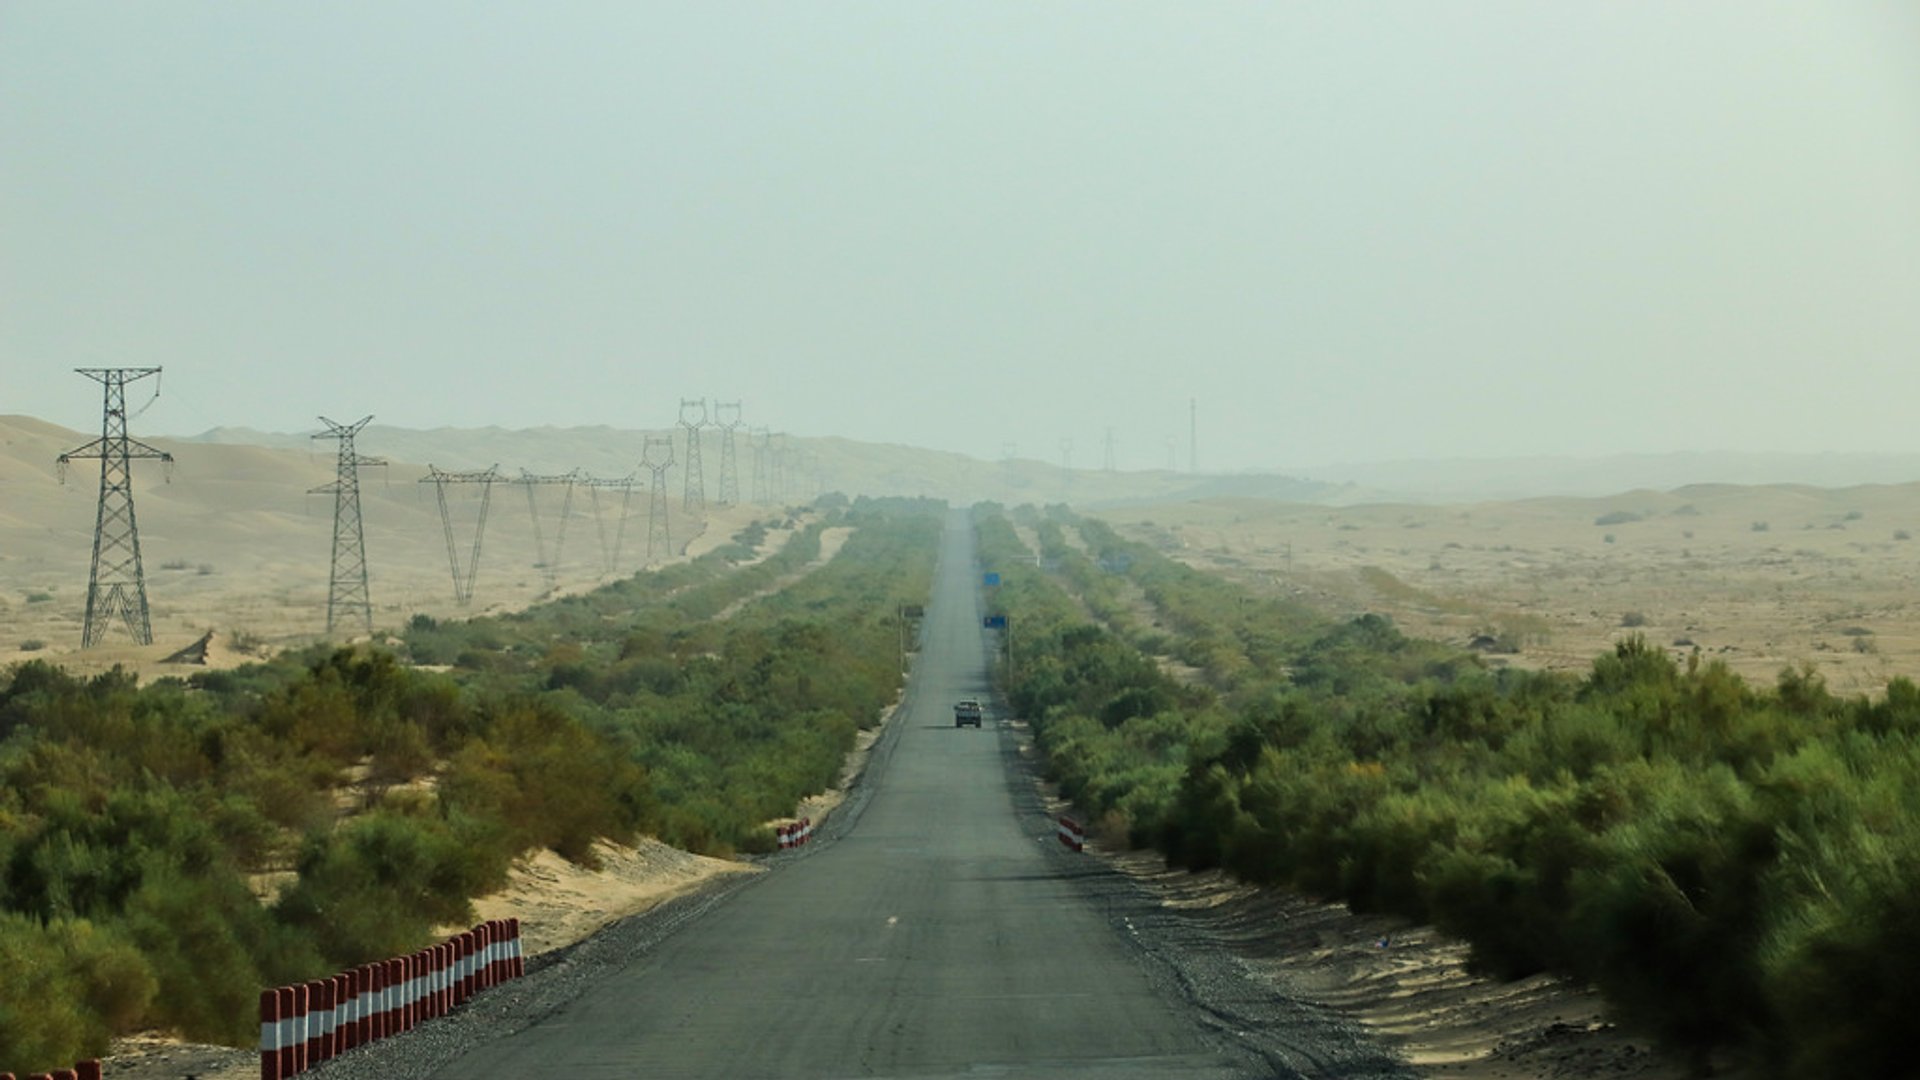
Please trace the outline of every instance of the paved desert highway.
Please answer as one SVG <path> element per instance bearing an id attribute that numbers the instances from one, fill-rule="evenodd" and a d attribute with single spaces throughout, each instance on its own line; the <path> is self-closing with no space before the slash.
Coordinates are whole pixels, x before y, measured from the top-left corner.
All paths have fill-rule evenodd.
<path id="1" fill-rule="evenodd" d="M 1247 1075 L 1251 1062 L 1207 1034 L 1190 1006 L 1150 975 L 1138 955 L 1060 871 L 1075 864 L 1056 851 L 1044 817 L 1017 810 L 996 714 L 979 730 L 952 727 L 951 700 L 971 693 L 986 699 L 988 644 L 982 634 L 971 537 L 962 514 L 951 515 L 907 705 L 874 760 L 879 783 L 846 832 L 787 860 L 557 1012 L 514 1036 L 488 1043 L 434 1074 L 445 1078 L 803 1078 L 876 1077 L 1209 1078 Z"/>

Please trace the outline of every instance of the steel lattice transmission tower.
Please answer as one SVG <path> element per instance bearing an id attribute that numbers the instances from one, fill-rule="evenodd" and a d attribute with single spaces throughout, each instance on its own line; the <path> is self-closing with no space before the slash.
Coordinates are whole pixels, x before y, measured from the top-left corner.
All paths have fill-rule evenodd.
<path id="1" fill-rule="evenodd" d="M 560 560 L 563 553 L 567 524 L 570 518 L 574 489 L 584 477 L 578 470 L 552 475 L 536 475 L 523 469 L 519 478 L 511 482 L 525 486 L 529 511 L 535 537 L 537 555 L 550 589 L 556 586 Z M 535 489 L 539 485 L 563 485 L 564 493 L 554 548 L 550 558 L 541 524 Z"/>
<path id="2" fill-rule="evenodd" d="M 484 471 L 458 472 L 444 472 L 429 464 L 428 474 L 418 482 L 434 484 L 443 527 L 456 603 L 463 607 L 470 604 L 481 553 L 492 485 L 500 479 L 497 464 Z M 476 483 L 481 485 L 481 499 L 470 556 L 464 575 L 458 556 L 446 491 L 447 485 Z"/>
<path id="3" fill-rule="evenodd" d="M 740 503 L 735 435 L 742 423 L 740 401 L 727 403 L 715 401 L 713 408 L 713 424 L 721 431 L 720 452 L 720 472 L 717 505 L 730 507 Z"/>
<path id="4" fill-rule="evenodd" d="M 354 437 L 373 419 L 370 415 L 351 425 L 342 425 L 324 416 L 318 417 L 329 429 L 311 438 L 339 440 L 335 482 L 311 489 L 311 494 L 332 493 L 335 497 L 334 528 L 327 619 L 327 634 L 332 637 L 341 619 L 357 611 L 365 634 L 372 635 L 371 603 L 358 479 L 358 468 L 365 466 L 386 467 L 385 459 L 357 455 Z"/>
<path id="5" fill-rule="evenodd" d="M 640 465 L 651 471 L 647 559 L 651 562 L 657 550 L 667 557 L 672 556 L 667 504 L 666 473 L 675 463 L 672 436 L 646 436 Z"/>
<path id="6" fill-rule="evenodd" d="M 121 622 L 137 644 L 151 645 L 152 637 L 131 483 L 130 463 L 134 459 L 157 459 L 170 466 L 172 455 L 128 437 L 125 388 L 128 383 L 159 374 L 162 368 L 74 369 L 104 385 L 102 437 L 56 458 L 62 475 L 72 460 L 98 458 L 101 462 L 99 495 L 83 632 L 82 648 L 91 648 L 103 640 L 112 622 Z"/>
<path id="7" fill-rule="evenodd" d="M 766 427 L 749 428 L 748 436 L 752 454 L 752 501 L 757 504 L 766 504 L 772 501 L 769 489 L 769 448 L 771 433 Z"/>
<path id="8" fill-rule="evenodd" d="M 625 528 L 629 517 L 635 474 L 616 479 L 588 478 L 579 481 L 587 489 L 600 542 L 604 574 L 611 575 L 617 572 L 623 545 Z M 603 488 L 620 490 L 620 511 L 613 538 L 609 541 L 597 491 Z"/>
<path id="9" fill-rule="evenodd" d="M 789 497 L 787 479 L 788 445 L 786 432 L 769 434 L 771 458 L 771 469 L 770 476 L 773 499 L 776 504 L 783 502 Z"/>
<path id="10" fill-rule="evenodd" d="M 706 398 L 681 400 L 678 423 L 685 431 L 686 457 L 683 479 L 684 486 L 683 509 L 689 512 L 702 512 L 705 506 L 705 493 L 702 469 L 700 432 L 709 422 Z M 689 420 L 689 411 L 698 409 L 698 420 Z"/>

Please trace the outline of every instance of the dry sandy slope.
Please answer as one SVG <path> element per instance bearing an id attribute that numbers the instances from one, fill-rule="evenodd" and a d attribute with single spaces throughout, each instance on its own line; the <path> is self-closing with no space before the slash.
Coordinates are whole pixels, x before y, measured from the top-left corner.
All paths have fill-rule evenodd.
<path id="1" fill-rule="evenodd" d="M 1164 504 L 1100 514 L 1126 535 L 1151 542 L 1191 565 L 1224 573 L 1259 589 L 1289 593 L 1336 612 L 1387 612 L 1407 633 L 1464 643 L 1484 630 L 1517 638 L 1523 651 L 1491 662 L 1578 670 L 1629 632 L 1684 655 L 1694 649 L 1767 686 L 1784 666 L 1813 663 L 1837 692 L 1877 692 L 1892 676 L 1920 674 L 1920 539 L 1920 498 L 1920 484 L 1827 489 L 1793 486 L 1701 486 L 1666 492 L 1641 491 L 1600 499 L 1545 499 L 1449 506 L 1376 505 L 1338 508 L 1240 500 Z"/>
<path id="2" fill-rule="evenodd" d="M 169 673 L 157 662 L 214 629 L 227 658 L 237 663 L 280 648 L 316 641 L 324 634 L 332 541 L 333 497 L 307 492 L 334 479 L 330 444 L 317 444 L 316 452 L 152 441 L 178 457 L 169 482 L 157 462 L 136 462 L 134 488 L 155 645 L 137 647 L 116 629 L 102 648 L 79 652 L 98 486 L 98 464 L 79 461 L 61 485 L 54 459 L 90 437 L 27 418 L 0 416 L 0 664 L 41 655 L 87 672 L 125 663 L 147 675 Z M 784 524 L 788 511 L 766 506 L 717 507 L 689 516 L 676 490 L 667 508 L 673 552 L 647 557 L 647 491 L 637 490 L 628 506 L 622 534 L 620 491 L 576 488 L 568 505 L 559 486 L 531 488 L 554 579 L 542 569 L 527 485 L 493 485 L 472 609 L 454 604 L 444 529 L 432 485 L 419 483 L 424 465 L 397 463 L 361 475 L 365 541 L 376 630 L 397 628 L 418 612 L 441 618 L 518 610 L 546 596 L 585 590 L 664 562 L 701 555 L 756 520 Z M 448 488 L 457 551 L 465 565 L 481 507 L 477 484 Z M 509 461 L 501 473 L 518 474 Z"/>

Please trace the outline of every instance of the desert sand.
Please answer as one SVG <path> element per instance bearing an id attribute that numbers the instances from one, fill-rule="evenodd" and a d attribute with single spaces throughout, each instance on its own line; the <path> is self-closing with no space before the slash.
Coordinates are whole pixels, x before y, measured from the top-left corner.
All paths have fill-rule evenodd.
<path id="1" fill-rule="evenodd" d="M 89 437 L 23 417 L 0 417 L 0 663 L 45 656 L 84 672 L 124 665 L 147 677 L 190 672 L 194 667 L 160 662 L 214 631 L 208 665 L 231 665 L 324 639 L 333 538 L 334 496 L 310 492 L 334 481 L 333 443 L 316 443 L 312 451 L 147 440 L 178 458 L 170 471 L 157 462 L 135 462 L 133 487 L 154 644 L 140 647 L 116 626 L 101 647 L 80 651 L 99 480 L 97 462 L 76 461 L 62 484 L 55 458 Z M 492 484 L 471 606 L 454 600 L 445 529 L 425 464 L 397 463 L 361 471 L 361 505 L 375 633 L 397 629 L 415 614 L 446 618 L 519 610 L 544 598 L 593 588 L 649 567 L 702 555 L 757 519 L 774 526 L 765 551 L 778 549 L 792 515 L 782 507 L 745 505 L 686 511 L 679 473 L 669 474 L 667 541 L 648 554 L 648 489 L 586 488 L 501 482 Z M 481 485 L 465 484 L 446 488 L 456 552 L 465 568 L 480 518 Z M 341 630 L 340 639 L 365 636 L 358 626 Z M 520 472 L 505 462 L 499 472 L 509 480 Z M 717 491 L 717 477 L 708 477 L 708 499 Z"/>
<path id="2" fill-rule="evenodd" d="M 1878 693 L 1893 676 L 1920 676 L 1920 540 L 1920 484 L 1845 488 L 1701 486 L 1590 499 L 1544 499 L 1448 506 L 1377 505 L 1336 508 L 1245 500 L 1198 501 L 1113 511 L 1100 515 L 1130 537 L 1152 542 L 1183 561 L 1339 613 L 1382 612 L 1409 634 L 1476 646 L 1494 663 L 1579 671 L 1625 635 L 1638 634 L 1682 657 L 1697 651 L 1766 686 L 1786 667 L 1812 663 L 1836 693 Z"/>

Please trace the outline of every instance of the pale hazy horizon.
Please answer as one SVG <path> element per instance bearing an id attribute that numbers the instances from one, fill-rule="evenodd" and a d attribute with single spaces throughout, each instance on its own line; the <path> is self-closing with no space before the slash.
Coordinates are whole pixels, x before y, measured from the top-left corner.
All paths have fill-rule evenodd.
<path id="1" fill-rule="evenodd" d="M 551 4 L 130 5 L 8 2 L 0 11 L 0 411 L 97 431 L 100 389 L 73 367 L 164 366 L 161 396 L 135 422 L 136 433 L 191 435 L 219 426 L 311 432 L 316 413 L 406 427 L 669 426 L 683 397 L 743 401 L 743 422 L 791 432 L 1101 467 L 1109 428 L 1119 468 L 1188 467 L 1188 402 L 1197 402 L 1200 469 L 1297 471 L 1344 462 L 1706 451 L 1905 454 L 1920 448 L 1906 408 L 1920 374 L 1920 8 L 1901 3 L 1209 5 Z"/>

